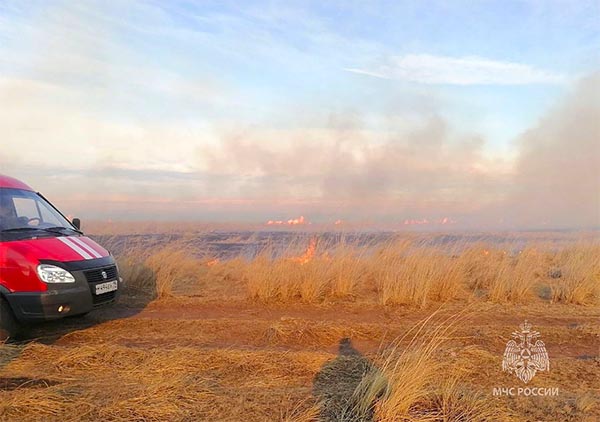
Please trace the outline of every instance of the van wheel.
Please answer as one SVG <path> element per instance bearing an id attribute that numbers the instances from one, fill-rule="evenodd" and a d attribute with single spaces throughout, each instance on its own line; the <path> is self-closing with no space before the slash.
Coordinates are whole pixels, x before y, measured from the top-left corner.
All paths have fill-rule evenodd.
<path id="1" fill-rule="evenodd" d="M 0 342 L 3 342 L 16 335 L 19 329 L 19 325 L 16 320 L 10 307 L 6 300 L 0 297 Z"/>

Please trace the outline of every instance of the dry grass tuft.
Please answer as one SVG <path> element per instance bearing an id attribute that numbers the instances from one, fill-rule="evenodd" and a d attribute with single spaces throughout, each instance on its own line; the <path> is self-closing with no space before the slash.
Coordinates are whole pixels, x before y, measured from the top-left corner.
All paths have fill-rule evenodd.
<path id="1" fill-rule="evenodd" d="M 325 276 L 327 281 L 327 295 L 332 298 L 337 299 L 347 299 L 352 300 L 356 299 L 360 285 L 365 282 L 368 275 L 367 261 L 365 256 L 365 252 L 351 245 L 345 244 L 335 247 L 331 254 L 327 254 L 324 259 L 327 264 L 326 272 Z"/>
<path id="2" fill-rule="evenodd" d="M 379 302 L 384 305 L 402 304 L 423 307 L 430 301 L 444 302 L 452 299 L 460 295 L 463 288 L 463 275 L 461 269 L 452 257 L 433 249 L 424 249 L 416 251 L 410 250 L 403 253 L 384 253 L 375 258 L 374 266 L 375 270 L 375 277 L 379 294 Z"/>
<path id="3" fill-rule="evenodd" d="M 600 245 L 579 245 L 565 249 L 559 252 L 556 257 L 556 263 L 560 276 L 556 282 L 551 285 L 553 301 L 567 303 L 585 305 L 591 305 L 598 304 L 600 300 Z"/>
<path id="4" fill-rule="evenodd" d="M 505 415 L 502 415 L 503 411 L 495 407 L 490 403 L 489 398 L 480 392 L 474 391 L 467 386 L 464 379 L 459 376 L 451 376 L 443 381 L 439 389 L 432 392 L 427 406 L 427 410 L 417 419 L 426 420 L 448 421 L 459 422 L 463 421 L 467 422 L 491 422 L 497 420 L 501 417 L 506 420 Z"/>
<path id="5" fill-rule="evenodd" d="M 488 295 L 490 300 L 494 302 L 504 303 L 508 302 L 513 303 L 523 303 L 529 301 L 533 294 L 533 287 L 538 279 L 538 275 L 541 271 L 543 255 L 536 247 L 527 247 L 515 256 L 505 255 L 498 261 L 496 267 L 492 269 L 494 276 L 490 285 Z"/>
<path id="6" fill-rule="evenodd" d="M 173 296 L 176 285 L 196 285 L 198 280 L 198 269 L 203 266 L 208 267 L 208 262 L 212 262 L 210 267 L 214 267 L 218 262 L 210 261 L 205 262 L 190 255 L 186 249 L 173 245 L 151 252 L 135 249 L 118 259 L 119 270 L 125 282 L 127 294 L 134 295 L 148 296 L 154 299 L 163 299 Z"/>
<path id="7" fill-rule="evenodd" d="M 302 400 L 302 401 L 293 406 L 294 407 L 284 409 L 281 413 L 279 420 L 281 422 L 320 422 L 319 417 L 319 405 L 312 403 L 312 400 Z"/>
<path id="8" fill-rule="evenodd" d="M 358 415 L 368 415 L 375 413 L 375 420 L 380 422 L 413 421 L 456 421 L 483 422 L 490 421 L 499 416 L 498 409 L 492 407 L 482 395 L 465 388 L 464 376 L 459 373 L 452 373 L 452 369 L 444 361 L 439 352 L 450 340 L 462 315 L 456 314 L 440 322 L 434 322 L 435 312 L 429 317 L 416 325 L 403 336 L 394 340 L 376 359 L 377 364 L 364 378 L 355 390 L 356 406 L 354 413 Z"/>
<path id="9" fill-rule="evenodd" d="M 305 263 L 300 263 L 284 258 L 271 259 L 264 254 L 250 262 L 247 268 L 245 277 L 250 298 L 262 302 L 281 302 L 298 301 L 306 303 L 314 303 L 322 301 L 325 296 L 327 283 L 325 272 L 328 264 L 319 258 Z"/>
<path id="10" fill-rule="evenodd" d="M 151 295 L 155 293 L 156 279 L 152 270 L 145 264 L 144 260 L 134 253 L 129 253 L 128 255 L 120 257 L 117 260 L 121 277 L 125 280 L 125 287 L 128 294 L 135 295 Z"/>
<path id="11" fill-rule="evenodd" d="M 190 256 L 185 249 L 167 247 L 153 254 L 145 260 L 145 264 L 154 272 L 156 297 L 159 299 L 172 296 L 174 287 L 176 283 L 188 284 L 187 283 L 193 284 L 197 281 L 196 270 L 198 266 L 198 260 Z"/>

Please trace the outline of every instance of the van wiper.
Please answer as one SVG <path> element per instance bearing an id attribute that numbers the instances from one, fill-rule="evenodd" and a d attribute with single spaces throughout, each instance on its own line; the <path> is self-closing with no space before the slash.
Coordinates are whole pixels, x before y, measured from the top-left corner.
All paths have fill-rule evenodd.
<path id="1" fill-rule="evenodd" d="M 63 227 L 59 226 L 44 228 L 38 227 L 23 227 L 4 229 L 0 231 L 0 232 L 4 233 L 11 232 L 36 231 L 43 231 L 56 234 L 64 234 L 63 230 L 68 230 L 73 231 L 80 234 L 84 233 L 74 228 Z"/>
<path id="2" fill-rule="evenodd" d="M 14 228 L 4 229 L 0 231 L 3 232 L 19 232 L 24 231 L 39 230 L 43 230 L 43 229 L 35 227 L 17 227 L 19 228 Z"/>
<path id="3" fill-rule="evenodd" d="M 40 229 L 43 230 L 53 233 L 55 233 L 62 234 L 64 230 L 74 231 L 75 232 L 79 234 L 83 234 L 83 232 L 79 230 L 73 228 L 61 226 L 56 226 L 52 227 L 44 228 Z"/>

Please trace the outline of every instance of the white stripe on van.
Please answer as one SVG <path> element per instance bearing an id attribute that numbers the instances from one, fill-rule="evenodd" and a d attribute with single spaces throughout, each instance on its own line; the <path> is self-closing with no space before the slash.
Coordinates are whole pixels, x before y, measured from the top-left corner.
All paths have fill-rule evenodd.
<path id="1" fill-rule="evenodd" d="M 78 246 L 66 237 L 57 237 L 58 241 L 59 240 L 76 252 L 85 259 L 92 259 L 92 256 Z"/>
<path id="2" fill-rule="evenodd" d="M 84 243 L 90 248 L 96 252 L 100 254 L 101 258 L 107 255 L 107 251 L 105 251 L 102 247 L 97 244 L 91 239 L 87 237 L 83 236 L 79 237 L 77 237 L 80 241 Z"/>
<path id="3" fill-rule="evenodd" d="M 93 256 L 96 258 L 100 258 L 103 256 L 100 254 L 89 245 L 82 240 L 78 237 L 69 237 L 69 240 L 79 245 Z"/>

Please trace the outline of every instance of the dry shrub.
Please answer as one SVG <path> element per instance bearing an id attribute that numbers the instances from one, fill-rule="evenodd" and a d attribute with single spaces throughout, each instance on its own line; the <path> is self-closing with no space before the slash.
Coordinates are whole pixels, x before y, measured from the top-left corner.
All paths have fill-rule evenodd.
<path id="1" fill-rule="evenodd" d="M 567 248 L 561 251 L 557 254 L 556 261 L 557 265 L 560 270 L 560 276 L 557 281 L 551 285 L 553 301 L 576 304 L 597 304 L 600 299 L 600 245 L 590 245 L 579 245 Z"/>
<path id="2" fill-rule="evenodd" d="M 201 292 L 193 292 L 196 294 L 200 293 L 202 296 L 206 296 L 218 298 L 225 297 L 230 300 L 234 297 L 243 298 L 246 293 L 246 287 L 243 280 L 244 280 L 245 269 L 248 261 L 239 257 L 228 260 L 218 260 L 214 258 L 206 257 L 200 261 L 201 266 L 198 273 L 199 283 L 197 287 L 201 289 Z"/>
<path id="3" fill-rule="evenodd" d="M 376 404 L 376 412 L 379 420 L 386 421 L 393 421 L 411 416 L 410 411 L 414 408 L 428 396 L 429 387 L 442 367 L 441 363 L 435 359 L 435 352 L 446 340 L 449 327 L 441 325 L 434 329 L 427 331 L 427 324 L 433 316 L 416 325 L 403 336 L 392 341 L 390 345 L 380 353 L 376 360 L 379 364 L 363 380 L 356 390 L 355 395 L 360 399 L 358 403 L 361 413 L 365 413 Z M 406 345 L 406 338 L 410 339 Z"/>
<path id="4" fill-rule="evenodd" d="M 293 271 L 296 275 L 297 279 L 296 285 L 298 290 L 298 294 L 292 291 L 288 294 L 288 298 L 299 297 L 302 302 L 309 303 L 313 303 L 320 302 L 323 298 L 325 294 L 327 285 L 327 280 L 325 272 L 329 264 L 320 259 L 316 260 L 312 260 L 302 265 L 297 266 Z"/>
<path id="5" fill-rule="evenodd" d="M 350 299 L 355 297 L 355 291 L 359 281 L 364 273 L 361 262 L 357 258 L 346 256 L 339 259 L 331 259 L 327 257 L 319 257 L 304 263 L 295 262 L 285 258 L 281 258 L 272 260 L 260 257 L 251 262 L 248 266 L 246 274 L 247 286 L 250 298 L 265 302 L 280 302 L 299 301 L 305 303 L 318 303 L 327 298 L 336 299 Z"/>

